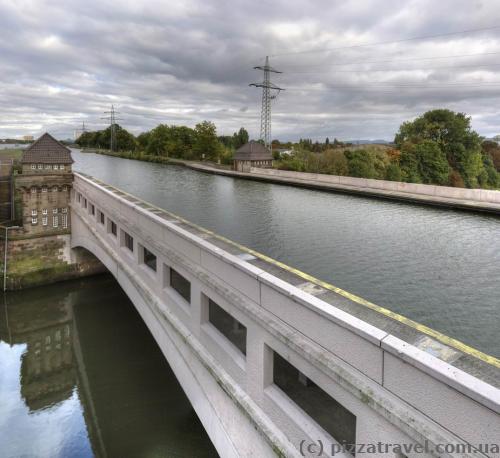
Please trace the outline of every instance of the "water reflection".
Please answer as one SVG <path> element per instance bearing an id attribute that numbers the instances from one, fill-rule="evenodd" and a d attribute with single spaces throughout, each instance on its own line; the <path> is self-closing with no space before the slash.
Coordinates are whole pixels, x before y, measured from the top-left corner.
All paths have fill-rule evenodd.
<path id="1" fill-rule="evenodd" d="M 35 457 L 128 457 L 217 456 L 202 426 L 157 345 L 132 305 L 114 280 L 107 275 L 82 281 L 72 282 L 6 295 L 0 314 L 0 440 L 2 457 L 26 456 Z"/>

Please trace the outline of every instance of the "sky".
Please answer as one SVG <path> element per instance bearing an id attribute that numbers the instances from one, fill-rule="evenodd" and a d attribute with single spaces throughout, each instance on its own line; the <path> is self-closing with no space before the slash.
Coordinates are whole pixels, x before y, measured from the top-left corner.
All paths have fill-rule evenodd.
<path id="1" fill-rule="evenodd" d="M 284 72 L 272 75 L 272 82 L 285 89 L 272 102 L 272 137 L 284 141 L 302 138 L 323 139 L 392 139 L 400 124 L 434 108 L 447 108 L 471 115 L 473 128 L 486 137 L 500 134 L 500 12 L 497 0 L 285 0 L 134 0 L 0 0 L 0 138 L 39 135 L 47 130 L 58 138 L 71 138 L 84 121 L 89 130 L 106 128 L 105 112 L 113 104 L 119 115 L 118 123 L 135 134 L 151 129 L 159 123 L 194 126 L 205 119 L 214 122 L 220 135 L 229 135 L 243 126 L 257 139 L 260 131 L 261 90 L 248 84 L 263 80 L 262 72 L 254 69 L 269 54 L 272 67 Z"/>

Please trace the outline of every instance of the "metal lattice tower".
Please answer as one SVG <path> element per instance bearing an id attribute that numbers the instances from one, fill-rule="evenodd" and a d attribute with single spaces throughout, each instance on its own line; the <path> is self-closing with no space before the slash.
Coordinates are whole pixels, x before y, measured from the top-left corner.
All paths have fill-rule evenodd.
<path id="1" fill-rule="evenodd" d="M 107 116 L 100 119 L 104 119 L 109 120 L 110 124 L 110 151 L 114 151 L 116 147 L 116 121 L 120 119 L 120 118 L 115 117 L 117 116 L 115 115 L 120 113 L 116 111 L 115 112 L 114 105 L 111 105 L 111 110 L 109 111 L 104 112 L 104 114 L 109 116 Z"/>
<path id="2" fill-rule="evenodd" d="M 265 66 L 257 66 L 253 69 L 263 70 L 264 76 L 263 82 L 259 83 L 251 83 L 250 86 L 261 87 L 262 89 L 261 127 L 260 136 L 261 140 L 263 140 L 264 144 L 267 148 L 272 149 L 271 128 L 271 101 L 276 98 L 280 91 L 285 90 L 277 86 L 270 81 L 270 73 L 283 73 L 269 66 L 269 57 L 266 55 Z"/>

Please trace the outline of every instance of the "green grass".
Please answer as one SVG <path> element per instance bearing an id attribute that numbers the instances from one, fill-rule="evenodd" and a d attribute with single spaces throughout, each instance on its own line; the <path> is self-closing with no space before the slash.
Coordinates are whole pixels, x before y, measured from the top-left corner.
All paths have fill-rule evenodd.
<path id="1" fill-rule="evenodd" d="M 22 149 L 8 148 L 6 149 L 0 149 L 0 159 L 18 159 L 20 158 L 22 154 Z"/>

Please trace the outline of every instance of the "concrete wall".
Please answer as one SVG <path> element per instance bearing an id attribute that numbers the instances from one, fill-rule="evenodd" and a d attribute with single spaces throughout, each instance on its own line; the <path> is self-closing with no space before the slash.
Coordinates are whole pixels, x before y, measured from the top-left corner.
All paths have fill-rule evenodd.
<path id="1" fill-rule="evenodd" d="M 371 179 L 351 177 L 288 171 L 283 170 L 254 168 L 253 166 L 251 173 L 259 174 L 269 176 L 337 185 L 348 186 L 358 188 L 365 188 L 377 190 L 397 192 L 454 199 L 459 199 L 500 204 L 500 191 L 477 189 L 470 189 L 431 185 L 399 182 Z"/>
<path id="2" fill-rule="evenodd" d="M 104 268 L 100 261 L 91 253 L 82 249 L 73 251 L 70 247 L 70 235 L 66 234 L 20 239 L 14 239 L 16 231 L 9 231 L 7 258 L 7 278 L 6 284 L 7 290 L 17 290 L 86 276 L 104 272 Z M 0 228 L 0 266 L 1 278 L 3 283 L 4 252 L 5 248 L 3 230 Z"/>
<path id="3" fill-rule="evenodd" d="M 319 441 L 325 446 L 338 443 L 272 382 L 272 351 L 278 353 L 357 417 L 356 443 L 425 444 L 431 449 L 438 444 L 500 443 L 500 390 L 401 340 L 327 303 L 266 271 L 247 262 L 237 253 L 232 254 L 207 241 L 207 234 L 194 229 L 173 216 L 90 178 L 76 173 L 72 201 L 72 247 L 86 247 L 108 267 L 135 305 L 157 341 L 221 456 L 318 456 Z M 207 322 L 207 298 L 212 299 L 247 328 L 247 357 L 236 354 L 232 345 Z M 171 267 L 191 282 L 191 304 L 187 303 L 166 281 Z M 407 452 L 406 456 L 500 456 L 496 454 L 429 452 L 423 453 Z M 157 271 L 153 272 L 142 261 L 142 246 L 157 256 Z M 134 238 L 134 252 L 123 246 L 122 230 Z M 91 216 L 79 195 L 95 205 L 98 211 Z M 117 225 L 117 237 L 111 231 L 111 221 Z M 394 452 L 370 455 L 397 457 Z"/>

